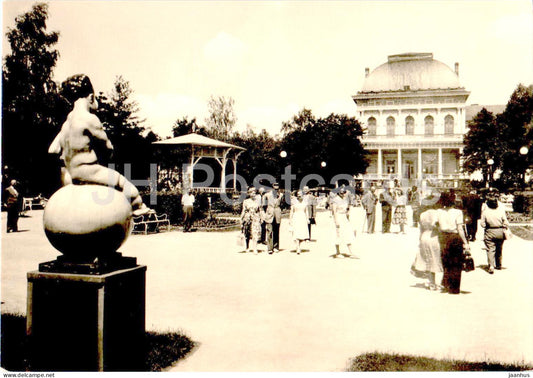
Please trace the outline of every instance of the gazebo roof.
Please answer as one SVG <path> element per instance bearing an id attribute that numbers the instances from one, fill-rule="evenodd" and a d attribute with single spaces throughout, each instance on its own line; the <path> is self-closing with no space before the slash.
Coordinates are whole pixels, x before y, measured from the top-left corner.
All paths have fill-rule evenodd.
<path id="1" fill-rule="evenodd" d="M 201 135 L 194 133 L 160 141 L 154 142 L 151 144 L 162 145 L 183 145 L 202 146 L 211 147 L 234 148 L 244 150 L 246 149 L 244 148 L 217 140 Z"/>

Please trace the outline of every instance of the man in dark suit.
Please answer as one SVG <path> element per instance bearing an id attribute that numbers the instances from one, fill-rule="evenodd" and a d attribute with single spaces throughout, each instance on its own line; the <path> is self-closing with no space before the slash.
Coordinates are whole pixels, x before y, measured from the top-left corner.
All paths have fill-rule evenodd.
<path id="1" fill-rule="evenodd" d="M 316 222 L 315 218 L 316 214 L 316 199 L 312 192 L 311 194 L 309 187 L 308 186 L 304 186 L 303 191 L 304 195 L 304 199 L 307 204 L 307 209 L 309 220 L 308 224 L 309 238 L 308 240 L 311 240 L 311 231 L 312 225 Z"/>
<path id="2" fill-rule="evenodd" d="M 375 215 L 376 206 L 378 199 L 375 193 L 377 188 L 375 186 L 371 186 L 369 190 L 363 195 L 361 202 L 366 212 L 367 230 L 368 233 L 374 233 L 375 229 L 375 219 L 376 213 Z"/>
<path id="3" fill-rule="evenodd" d="M 480 197 L 474 188 L 470 193 L 464 196 L 462 200 L 463 204 L 463 208 L 467 216 L 466 222 L 467 239 L 471 241 L 475 241 L 478 225 L 478 221 L 481 217 L 482 201 Z"/>

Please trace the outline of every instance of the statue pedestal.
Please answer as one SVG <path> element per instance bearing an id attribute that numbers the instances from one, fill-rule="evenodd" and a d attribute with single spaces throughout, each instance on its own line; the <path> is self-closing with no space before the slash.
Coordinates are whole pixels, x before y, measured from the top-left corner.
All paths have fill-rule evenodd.
<path id="1" fill-rule="evenodd" d="M 129 371 L 144 370 L 145 356 L 145 292 L 146 266 L 136 266 L 101 274 L 79 274 L 53 270 L 53 261 L 42 266 L 49 271 L 33 271 L 27 273 L 28 286 L 27 311 L 27 332 L 30 344 L 30 370 L 35 371 Z M 65 267 L 62 263 L 58 262 L 59 267 Z"/>

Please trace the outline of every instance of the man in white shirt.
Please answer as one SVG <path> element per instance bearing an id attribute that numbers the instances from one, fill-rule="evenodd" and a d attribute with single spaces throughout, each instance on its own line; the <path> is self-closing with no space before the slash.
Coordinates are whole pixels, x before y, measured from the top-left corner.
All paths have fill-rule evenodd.
<path id="1" fill-rule="evenodd" d="M 190 232 L 193 222 L 193 209 L 195 198 L 193 194 L 191 189 L 188 189 L 182 196 L 181 202 L 183 210 L 183 232 Z"/>

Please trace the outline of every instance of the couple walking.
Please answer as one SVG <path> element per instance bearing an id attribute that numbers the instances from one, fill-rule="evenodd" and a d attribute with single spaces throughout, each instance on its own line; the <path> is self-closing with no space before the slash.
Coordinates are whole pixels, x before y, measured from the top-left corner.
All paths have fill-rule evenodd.
<path id="1" fill-rule="evenodd" d="M 418 277 L 427 277 L 428 281 L 425 285 L 429 290 L 436 290 L 440 289 L 451 294 L 459 294 L 463 267 L 464 253 L 470 250 L 464 227 L 463 211 L 455 207 L 455 195 L 450 192 L 444 192 L 441 196 L 436 206 L 429 207 L 422 211 L 419 220 L 420 229 L 419 250 L 411 269 L 412 273 Z"/>
<path id="2" fill-rule="evenodd" d="M 257 245 L 261 237 L 262 224 L 264 224 L 267 247 L 269 254 L 279 251 L 279 236 L 281 220 L 281 203 L 283 195 L 279 190 L 279 184 L 275 183 L 270 191 L 262 196 L 258 194 L 255 187 L 250 187 L 247 192 L 247 197 L 243 203 L 241 215 L 242 232 L 246 241 L 246 249 L 253 248 L 254 253 L 258 253 Z"/>
<path id="3" fill-rule="evenodd" d="M 380 195 L 378 200 L 375 186 L 371 186 L 362 198 L 361 202 L 366 212 L 367 233 L 375 233 L 376 206 L 379 200 L 381 204 L 382 218 L 382 233 L 390 233 L 391 224 L 395 224 L 399 226 L 400 232 L 405 234 L 405 226 L 407 222 L 406 210 L 407 200 L 407 195 L 399 188 L 392 189 L 390 185 Z"/>

